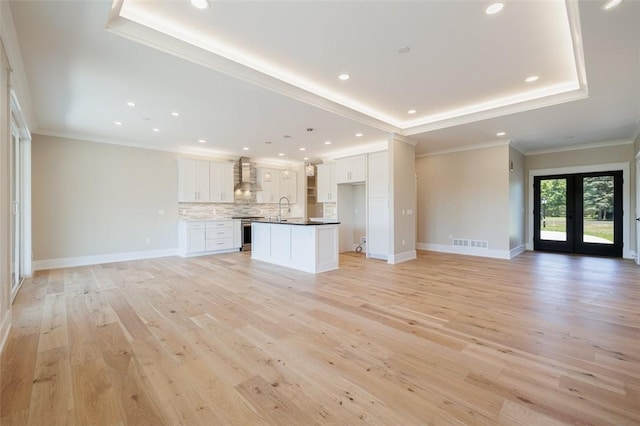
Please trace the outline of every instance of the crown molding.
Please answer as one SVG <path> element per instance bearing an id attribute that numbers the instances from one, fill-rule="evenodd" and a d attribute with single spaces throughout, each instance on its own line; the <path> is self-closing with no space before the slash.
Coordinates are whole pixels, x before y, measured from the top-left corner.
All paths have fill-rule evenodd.
<path id="1" fill-rule="evenodd" d="M 415 140 L 398 133 L 390 133 L 388 136 L 388 141 L 390 142 L 393 140 L 397 140 L 410 145 L 415 146 L 419 143 Z"/>
<path id="2" fill-rule="evenodd" d="M 528 156 L 562 152 L 582 150 L 587 149 L 591 149 L 614 146 L 623 145 L 633 144 L 635 142 L 628 140 L 614 140 L 612 141 L 605 141 L 593 143 L 586 144 L 572 145 L 568 146 L 551 148 L 547 149 L 531 150 L 526 152 L 525 155 Z"/>
<path id="3" fill-rule="evenodd" d="M 467 145 L 455 148 L 441 150 L 420 154 L 416 154 L 416 158 L 428 157 L 453 153 L 482 149 L 500 146 L 506 146 L 510 144 L 510 141 L 492 141 L 494 142 L 480 143 L 482 144 Z"/>

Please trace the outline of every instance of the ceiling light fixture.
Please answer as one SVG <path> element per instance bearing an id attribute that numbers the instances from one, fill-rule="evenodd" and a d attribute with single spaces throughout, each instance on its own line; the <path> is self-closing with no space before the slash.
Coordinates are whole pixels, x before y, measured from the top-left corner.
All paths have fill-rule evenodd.
<path id="1" fill-rule="evenodd" d="M 347 74 L 341 74 L 337 77 L 341 80 L 344 81 L 349 80 L 350 76 Z"/>
<path id="2" fill-rule="evenodd" d="M 196 8 L 199 9 L 206 9 L 209 7 L 209 3 L 208 0 L 190 0 L 192 5 Z"/>
<path id="3" fill-rule="evenodd" d="M 161 131 L 157 128 L 153 128 L 153 130 L 152 128 L 153 132 L 157 132 Z"/>
<path id="4" fill-rule="evenodd" d="M 329 141 L 325 141 L 324 143 L 325 145 L 329 145 L 333 142 Z"/>
<path id="5" fill-rule="evenodd" d="M 135 107 L 136 104 L 135 103 L 130 101 L 131 102 L 127 102 L 127 105 L 130 107 Z"/>
<path id="6" fill-rule="evenodd" d="M 199 143 L 204 143 L 202 144 L 206 143 L 206 140 L 202 139 L 201 139 L 198 140 Z"/>
<path id="7" fill-rule="evenodd" d="M 306 148 L 302 147 L 298 149 L 301 151 L 306 151 Z"/>
<path id="8" fill-rule="evenodd" d="M 358 137 L 362 137 L 363 135 L 363 133 L 356 133 L 355 136 Z"/>
<path id="9" fill-rule="evenodd" d="M 401 47 L 396 51 L 400 54 L 405 54 L 410 52 L 410 47 L 408 46 L 405 46 Z"/>
<path id="10" fill-rule="evenodd" d="M 527 77 L 525 80 L 525 82 L 529 83 L 537 81 L 539 78 L 539 76 L 533 75 L 534 76 Z"/>
<path id="11" fill-rule="evenodd" d="M 496 136 L 501 137 L 506 135 L 506 132 L 500 132 L 496 133 Z"/>
<path id="12" fill-rule="evenodd" d="M 604 6 L 603 7 L 604 10 L 608 10 L 617 6 L 623 1 L 621 0 L 611 0 L 607 2 L 606 2 Z"/>
<path id="13" fill-rule="evenodd" d="M 307 177 L 313 177 L 315 174 L 315 167 L 311 163 L 307 163 L 307 164 L 305 167 L 305 172 Z"/>
<path id="14" fill-rule="evenodd" d="M 120 125 L 124 124 L 120 121 L 115 121 L 114 124 L 118 126 L 122 126 Z"/>
<path id="15" fill-rule="evenodd" d="M 417 111 L 415 109 L 411 109 L 406 112 L 411 115 L 416 113 Z"/>
<path id="16" fill-rule="evenodd" d="M 494 3 L 487 7 L 486 12 L 485 10 L 486 14 L 491 15 L 495 14 L 499 12 L 503 9 L 504 5 L 503 3 Z"/>
<path id="17" fill-rule="evenodd" d="M 249 149 L 249 147 L 244 147 L 242 148 L 244 151 L 248 151 Z"/>
<path id="18" fill-rule="evenodd" d="M 279 152 L 278 156 L 282 157 L 286 155 L 284 153 L 280 153 Z"/>
<path id="19" fill-rule="evenodd" d="M 307 161 L 308 159 L 309 161 L 309 157 L 304 157 L 303 160 Z"/>
<path id="20" fill-rule="evenodd" d="M 177 116 L 181 115 L 177 112 L 172 112 L 171 115 L 175 117 L 179 117 Z"/>

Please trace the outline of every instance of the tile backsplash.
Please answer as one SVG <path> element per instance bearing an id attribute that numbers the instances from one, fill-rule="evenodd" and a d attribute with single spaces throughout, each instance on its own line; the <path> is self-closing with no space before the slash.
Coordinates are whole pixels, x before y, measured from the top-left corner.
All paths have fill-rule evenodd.
<path id="1" fill-rule="evenodd" d="M 261 204 L 250 202 L 236 200 L 236 203 L 179 203 L 178 207 L 180 220 L 207 219 L 227 219 L 233 216 L 249 216 L 272 217 L 277 217 L 278 213 L 278 204 Z M 282 217 L 303 217 L 304 213 L 300 205 L 296 204 L 292 204 L 290 213 L 287 212 L 283 204 L 282 213 Z"/>

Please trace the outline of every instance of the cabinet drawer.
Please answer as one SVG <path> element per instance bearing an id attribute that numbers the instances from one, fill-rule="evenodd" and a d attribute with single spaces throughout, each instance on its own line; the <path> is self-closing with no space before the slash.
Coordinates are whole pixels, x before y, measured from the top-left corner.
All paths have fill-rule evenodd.
<path id="1" fill-rule="evenodd" d="M 205 228 L 205 222 L 187 222 L 187 226 L 186 226 L 188 230 L 204 230 Z"/>
<path id="2" fill-rule="evenodd" d="M 206 222 L 206 228 L 207 230 L 212 229 L 218 229 L 225 228 L 232 229 L 233 227 L 233 221 L 208 221 L 210 222 Z"/>
<path id="3" fill-rule="evenodd" d="M 206 238 L 207 240 L 227 238 L 232 238 L 233 236 L 233 229 L 231 228 L 217 228 L 212 229 L 207 229 L 206 232 Z"/>
<path id="4" fill-rule="evenodd" d="M 211 251 L 227 249 L 233 249 L 233 238 L 225 238 L 223 239 L 215 239 L 206 241 L 206 251 Z"/>

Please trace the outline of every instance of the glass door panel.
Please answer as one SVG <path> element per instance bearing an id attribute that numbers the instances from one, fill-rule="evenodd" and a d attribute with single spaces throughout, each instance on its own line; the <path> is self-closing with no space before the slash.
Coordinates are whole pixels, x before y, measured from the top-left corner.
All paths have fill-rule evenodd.
<path id="1" fill-rule="evenodd" d="M 606 176 L 584 177 L 582 186 L 583 212 L 583 230 L 581 238 L 583 243 L 614 244 L 614 176 Z"/>
<path id="2" fill-rule="evenodd" d="M 569 195 L 572 189 L 573 182 L 565 176 L 549 176 L 545 177 L 536 177 L 534 181 L 535 209 L 534 236 L 534 249 L 561 251 L 569 252 L 573 250 L 573 202 Z"/>

